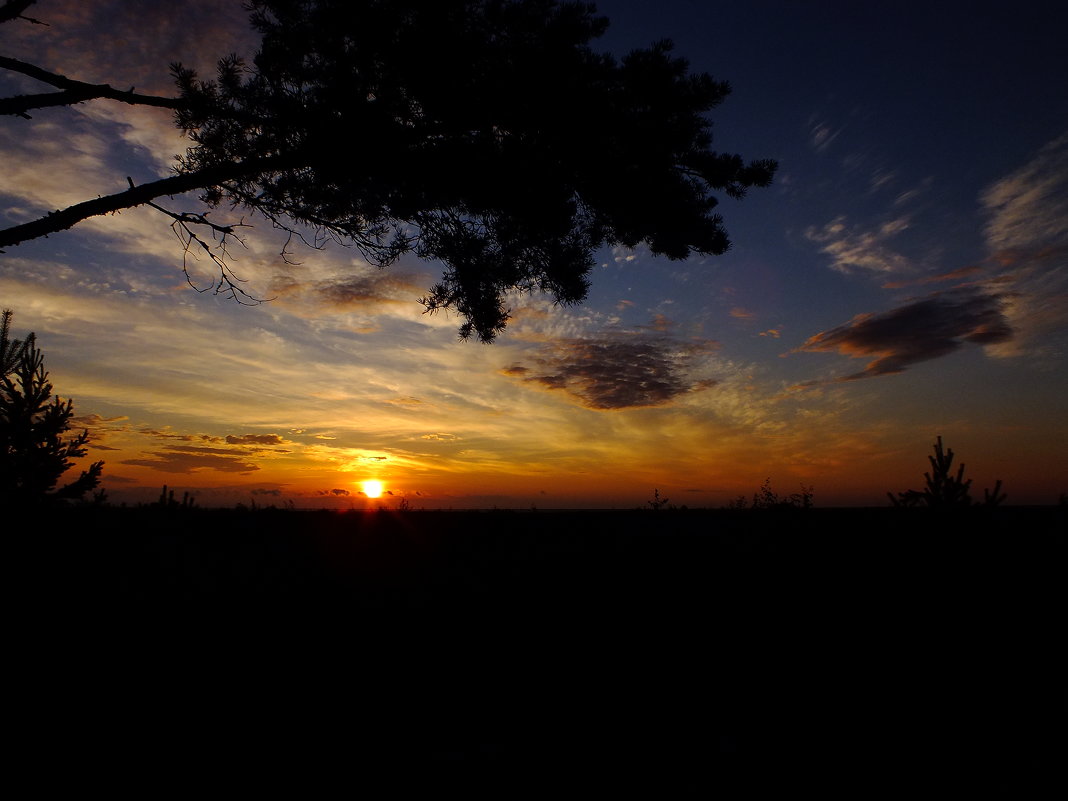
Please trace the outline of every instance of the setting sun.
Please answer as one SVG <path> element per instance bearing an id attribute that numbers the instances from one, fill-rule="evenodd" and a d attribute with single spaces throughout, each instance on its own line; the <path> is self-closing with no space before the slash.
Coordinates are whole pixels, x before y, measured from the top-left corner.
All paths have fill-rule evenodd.
<path id="1" fill-rule="evenodd" d="M 383 491 L 383 486 L 381 481 L 375 480 L 368 480 L 361 483 L 362 490 L 365 495 L 370 498 L 377 498 L 381 496 Z"/>

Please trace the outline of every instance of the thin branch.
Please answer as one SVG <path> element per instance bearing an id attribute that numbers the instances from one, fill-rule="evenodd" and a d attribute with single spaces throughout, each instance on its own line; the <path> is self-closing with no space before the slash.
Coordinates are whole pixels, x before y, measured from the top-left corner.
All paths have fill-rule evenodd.
<path id="1" fill-rule="evenodd" d="M 219 253 L 214 252 L 211 246 L 191 229 L 188 222 L 180 219 L 183 215 L 170 215 L 176 218 L 171 227 L 183 247 L 183 272 L 190 287 L 201 293 L 213 290 L 213 295 L 228 295 L 234 300 L 242 305 L 256 305 L 273 300 L 255 297 L 237 285 L 246 281 L 236 275 L 226 262 L 232 258 L 227 247 L 227 235 L 220 235 L 218 245 Z M 198 287 L 190 276 L 188 261 L 190 255 L 196 258 L 196 249 L 196 244 L 219 269 L 219 280 L 208 287 Z M 235 235 L 229 234 L 235 239 L 244 247 L 244 242 Z"/>
<path id="2" fill-rule="evenodd" d="M 3 6 L 0 6 L 0 23 L 7 22 L 16 19 L 21 19 L 34 24 L 43 25 L 47 26 L 49 24 L 32 17 L 25 16 L 22 12 L 26 11 L 29 7 L 35 4 L 36 0 L 8 0 Z"/>
<path id="3" fill-rule="evenodd" d="M 342 247 L 355 247 L 367 260 L 384 266 L 395 261 L 399 254 L 394 255 L 397 250 L 396 246 L 383 244 L 380 237 L 373 239 L 358 232 L 350 226 L 342 230 L 338 226 L 305 211 L 301 213 L 300 221 L 314 230 L 310 241 L 305 233 L 282 221 L 279 215 L 263 207 L 258 198 L 230 183 L 220 184 L 235 201 L 235 205 L 243 205 L 264 217 L 275 229 L 285 231 L 288 237 L 280 253 L 284 262 L 298 267 L 300 262 L 293 260 L 290 247 L 294 239 L 311 249 L 324 250 L 328 242 L 332 242 Z"/>
<path id="4" fill-rule="evenodd" d="M 207 213 L 199 213 L 183 212 L 179 213 L 173 212 L 151 201 L 147 201 L 145 204 L 173 218 L 176 222 L 203 225 L 210 228 L 217 233 L 225 236 L 234 234 L 234 227 L 252 227 L 242 222 L 235 224 L 221 225 L 207 219 Z M 136 188 L 132 178 L 127 176 L 128 185 L 132 189 Z"/>
<path id="5" fill-rule="evenodd" d="M 14 58 L 0 56 L 0 67 L 28 76 L 58 88 L 61 92 L 24 95 L 0 99 L 0 114 L 27 117 L 26 111 L 42 108 L 71 105 L 95 99 L 109 99 L 133 105 L 144 105 L 179 110 L 187 105 L 184 99 L 134 93 L 133 87 L 126 91 L 117 90 L 107 84 L 92 84 L 68 78 Z"/>
<path id="6" fill-rule="evenodd" d="M 246 282 L 236 275 L 227 262 L 233 260 L 227 246 L 228 238 L 236 239 L 244 248 L 246 243 L 234 232 L 237 227 L 252 227 L 243 221 L 226 225 L 218 224 L 208 219 L 206 213 L 174 212 L 149 200 L 146 205 L 172 218 L 171 228 L 183 246 L 183 272 L 190 287 L 199 292 L 206 292 L 213 288 L 215 295 L 226 294 L 242 305 L 258 305 L 269 300 L 255 297 L 236 284 Z M 197 286 L 190 275 L 188 261 L 190 255 L 196 256 L 195 243 L 219 269 L 219 282 L 203 288 Z M 193 230 L 192 226 L 204 226 L 211 230 L 217 242 L 217 252 Z M 128 176 L 127 180 L 131 189 L 136 188 L 132 178 Z"/>
<path id="7" fill-rule="evenodd" d="M 142 205 L 161 197 L 172 196 L 217 185 L 225 181 L 241 177 L 248 178 L 286 168 L 291 160 L 290 156 L 276 156 L 211 167 L 158 180 L 109 195 L 82 202 L 61 210 L 51 212 L 36 220 L 0 230 L 0 253 L 4 248 L 69 229 L 85 219 Z"/>
<path id="8" fill-rule="evenodd" d="M 69 106 L 96 99 L 112 99 L 132 105 L 142 105 L 173 109 L 181 108 L 181 101 L 177 99 L 161 98 L 148 95 L 141 95 L 131 92 L 119 92 L 108 87 L 108 92 L 97 91 L 98 87 L 88 86 L 84 89 L 26 95 L 18 95 L 6 98 L 0 98 L 0 115 L 10 115 L 30 119 L 29 111 L 49 108 Z"/>

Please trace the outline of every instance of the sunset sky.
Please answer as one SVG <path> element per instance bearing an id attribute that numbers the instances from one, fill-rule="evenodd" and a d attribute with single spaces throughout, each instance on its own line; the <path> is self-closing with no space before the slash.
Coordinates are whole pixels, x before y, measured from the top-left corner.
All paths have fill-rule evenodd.
<path id="1" fill-rule="evenodd" d="M 561 309 L 543 297 L 516 297 L 510 326 L 494 345 L 457 341 L 457 317 L 424 314 L 419 299 L 440 275 L 440 266 L 410 258 L 385 272 L 368 266 L 351 250 L 298 251 L 299 267 L 278 258 L 283 239 L 252 217 L 233 266 L 250 293 L 275 300 L 251 307 L 192 290 L 181 272 L 183 251 L 162 214 L 147 207 L 100 218 L 0 254 L 0 305 L 13 310 L 17 337 L 35 331 L 58 395 L 73 398 L 112 501 L 154 501 L 164 483 L 208 506 L 291 503 L 298 508 L 409 504 L 415 508 L 643 507 L 657 489 L 675 505 L 718 508 L 769 480 L 781 495 L 812 486 L 816 506 L 887 505 L 886 491 L 919 487 L 936 435 L 956 451 L 979 493 L 1001 478 L 1011 503 L 1054 503 L 1068 488 L 1068 76 L 1063 57 L 1068 10 L 1046 2 L 743 2 L 603 0 L 596 6 L 613 24 L 595 48 L 620 54 L 668 37 L 693 68 L 730 82 L 734 93 L 714 114 L 717 150 L 780 161 L 774 185 L 720 205 L 734 247 L 724 256 L 672 262 L 642 251 L 603 250 L 586 305 Z M 208 76 L 220 55 L 255 51 L 239 1 L 41 0 L 28 12 L 49 26 L 17 21 L 0 25 L 0 52 L 79 79 L 171 95 L 167 64 L 178 60 Z M 184 143 L 166 111 L 99 101 L 0 119 L 0 222 L 5 226 L 167 174 Z M 47 90 L 42 84 L 0 71 L 0 95 Z M 383 499 L 369 502 L 360 488 L 370 478 L 383 482 Z M 191 262 L 194 283 L 210 285 L 211 264 Z M 174 211 L 199 211 L 195 196 L 167 201 Z"/>

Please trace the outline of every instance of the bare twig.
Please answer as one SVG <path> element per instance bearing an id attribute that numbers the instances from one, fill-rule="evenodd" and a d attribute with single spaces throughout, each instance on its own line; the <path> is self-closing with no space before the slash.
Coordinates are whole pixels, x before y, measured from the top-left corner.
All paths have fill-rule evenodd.
<path id="1" fill-rule="evenodd" d="M 245 242 L 233 234 L 223 234 L 217 240 L 216 251 L 192 229 L 187 221 L 181 219 L 182 215 L 169 215 L 176 217 L 171 227 L 183 248 L 183 272 L 190 287 L 200 293 L 211 291 L 213 295 L 229 295 L 231 299 L 242 305 L 257 305 L 274 299 L 255 297 L 237 284 L 247 282 L 235 274 L 227 262 L 233 260 L 228 247 L 228 238 L 236 239 L 243 247 Z M 197 286 L 189 271 L 189 256 L 197 257 L 197 247 L 215 264 L 219 271 L 218 280 L 206 287 Z"/>
<path id="2" fill-rule="evenodd" d="M 279 255 L 287 265 L 298 266 L 302 263 L 293 259 L 290 247 L 295 240 L 313 250 L 324 250 L 329 242 L 342 247 L 355 247 L 368 260 L 383 265 L 393 262 L 398 257 L 390 253 L 395 249 L 370 236 L 363 236 L 355 230 L 341 231 L 327 221 L 307 216 L 302 220 L 312 232 L 307 233 L 283 221 L 280 216 L 263 207 L 259 197 L 251 195 L 232 183 L 221 183 L 221 187 L 234 199 L 234 206 L 242 205 L 248 207 L 271 223 L 272 227 L 287 233 L 287 238 Z"/>
<path id="3" fill-rule="evenodd" d="M 206 213 L 174 212 L 148 200 L 147 205 L 172 219 L 171 228 L 182 245 L 183 253 L 183 273 L 189 286 L 199 293 L 210 291 L 215 295 L 228 295 L 241 305 L 256 305 L 273 300 L 256 297 L 237 285 L 246 282 L 234 273 L 229 263 L 233 261 L 229 248 L 229 240 L 235 240 L 245 248 L 245 243 L 237 234 L 235 229 L 253 227 L 242 220 L 237 223 L 219 224 L 208 219 Z M 219 269 L 219 279 L 206 287 L 197 286 L 189 272 L 189 257 L 197 258 L 198 247 Z M 192 226 L 203 226 L 211 230 L 215 243 L 214 248 L 197 233 Z M 130 189 L 136 188 L 132 178 L 127 177 Z"/>

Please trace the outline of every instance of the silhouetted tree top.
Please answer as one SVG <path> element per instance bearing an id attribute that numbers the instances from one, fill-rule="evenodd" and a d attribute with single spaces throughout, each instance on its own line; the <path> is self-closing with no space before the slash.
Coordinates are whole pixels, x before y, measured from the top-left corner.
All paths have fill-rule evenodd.
<path id="1" fill-rule="evenodd" d="M 974 504 L 970 495 L 972 479 L 964 480 L 965 464 L 961 462 L 954 476 L 952 469 L 955 454 L 952 448 L 943 448 L 942 436 L 938 436 L 933 447 L 934 454 L 927 457 L 931 467 L 930 471 L 924 473 L 926 487 L 922 490 L 908 490 L 894 494 L 887 492 L 888 496 L 895 507 L 965 508 Z M 999 505 L 1005 501 L 1007 497 L 1001 490 L 1002 483 L 1000 478 L 992 491 L 984 489 L 983 506 L 990 507 Z"/>
<path id="2" fill-rule="evenodd" d="M 606 244 L 647 245 L 653 253 L 680 260 L 694 254 L 722 254 L 730 245 L 715 193 L 741 199 L 749 187 L 770 185 L 776 164 L 713 151 L 709 112 L 729 95 L 728 84 L 691 71 L 666 40 L 618 59 L 589 47 L 608 25 L 591 4 L 535 0 L 253 0 L 246 4 L 263 43 L 250 66 L 231 56 L 222 60 L 215 80 L 204 80 L 180 65 L 172 65 L 180 96 L 144 100 L 151 105 L 170 105 L 192 145 L 176 164 L 177 175 L 77 206 L 0 232 L 0 248 L 68 228 L 89 216 L 196 189 L 210 209 L 224 205 L 248 209 L 315 246 L 330 238 L 354 246 L 372 263 L 387 266 L 407 252 L 445 264 L 442 280 L 423 300 L 428 310 L 451 309 L 465 318 L 459 333 L 491 341 L 509 319 L 503 294 L 511 290 L 543 291 L 567 305 L 585 299 L 595 251 Z M 108 88 L 92 97 L 139 104 L 137 97 Z M 192 239 L 202 216 L 172 214 Z M 216 234 L 233 235 L 230 226 L 213 225 Z"/>
<path id="3" fill-rule="evenodd" d="M 47 500 L 78 499 L 98 485 L 104 462 L 95 462 L 75 480 L 56 488 L 61 477 L 73 464 L 72 460 L 86 456 L 87 430 L 70 438 L 64 436 L 70 427 L 70 419 L 73 414 L 73 401 L 52 397 L 52 385 L 43 366 L 43 356 L 32 332 L 25 341 L 9 338 L 12 311 L 4 310 L 0 319 L 0 462 L 0 508 L 37 503 Z"/>

